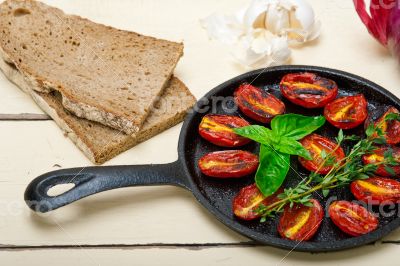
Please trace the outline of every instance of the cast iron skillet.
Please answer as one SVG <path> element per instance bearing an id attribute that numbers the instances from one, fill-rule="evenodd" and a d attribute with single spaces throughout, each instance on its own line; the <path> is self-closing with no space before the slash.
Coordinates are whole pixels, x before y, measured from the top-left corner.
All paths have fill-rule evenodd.
<path id="1" fill-rule="evenodd" d="M 380 217 L 380 223 L 378 229 L 368 234 L 358 237 L 350 237 L 339 230 L 326 216 L 319 230 L 312 240 L 300 243 L 280 238 L 277 232 L 277 224 L 279 217 L 269 219 L 266 223 L 252 222 L 246 222 L 236 219 L 232 213 L 232 199 L 241 188 L 253 182 L 253 175 L 243 179 L 229 180 L 218 180 L 202 175 L 197 166 L 198 159 L 206 153 L 222 149 L 211 144 L 201 138 L 198 133 L 198 126 L 203 116 L 207 113 L 230 113 L 243 116 L 235 107 L 232 97 L 234 90 L 243 82 L 251 83 L 268 90 L 280 98 L 279 85 L 282 76 L 289 73 L 309 71 L 334 80 L 338 83 L 340 90 L 340 95 L 364 93 L 369 103 L 368 108 L 373 119 L 381 115 L 388 106 L 392 105 L 400 109 L 400 100 L 383 88 L 365 79 L 341 71 L 311 66 L 280 66 L 250 72 L 232 79 L 220 85 L 211 91 L 197 103 L 196 110 L 187 116 L 180 135 L 178 150 L 179 157 L 178 161 L 168 164 L 160 165 L 141 165 L 77 168 L 59 170 L 42 175 L 31 182 L 25 193 L 25 199 L 29 207 L 35 211 L 46 212 L 53 210 L 93 194 L 113 189 L 131 186 L 174 185 L 190 190 L 199 202 L 220 221 L 232 229 L 258 242 L 281 248 L 300 251 L 321 252 L 340 250 L 363 245 L 378 240 L 400 226 L 400 219 L 397 212 L 389 217 Z M 283 99 L 287 108 L 287 113 L 297 113 L 309 115 L 320 115 L 322 110 L 309 110 L 294 105 Z M 60 195 L 53 197 L 47 195 L 47 191 L 53 186 L 66 183 L 74 183 L 75 187 Z M 332 191 L 330 195 L 341 199 L 354 200 L 347 187 Z M 331 137 L 336 136 L 338 130 L 328 124 L 317 133 Z M 299 182 L 300 178 L 292 169 L 287 179 L 286 185 L 292 185 Z M 293 169 L 302 176 L 306 176 L 307 172 L 298 165 L 295 157 L 291 163 Z M 258 152 L 258 144 L 252 143 L 241 148 L 254 152 Z M 363 135 L 363 128 L 361 127 L 350 132 Z M 329 204 L 318 196 L 314 195 L 324 206 Z"/>

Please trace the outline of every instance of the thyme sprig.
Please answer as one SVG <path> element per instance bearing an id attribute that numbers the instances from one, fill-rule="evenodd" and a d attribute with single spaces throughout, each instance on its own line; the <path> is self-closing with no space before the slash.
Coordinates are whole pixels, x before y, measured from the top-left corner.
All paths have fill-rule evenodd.
<path id="1" fill-rule="evenodd" d="M 332 166 L 331 170 L 324 176 L 315 172 L 311 173 L 308 177 L 304 179 L 294 187 L 284 189 L 284 192 L 278 195 L 279 200 L 268 206 L 260 205 L 256 211 L 261 217 L 261 222 L 265 222 L 268 217 L 274 216 L 277 213 L 282 212 L 286 204 L 292 207 L 295 203 L 307 206 L 312 206 L 311 199 L 314 192 L 322 192 L 322 197 L 327 197 L 331 189 L 345 186 L 356 180 L 368 178 L 374 174 L 378 166 L 383 165 L 389 173 L 394 172 L 391 167 L 399 165 L 393 157 L 390 148 L 384 155 L 384 160 L 377 163 L 364 165 L 362 162 L 362 156 L 366 154 L 372 154 L 376 148 L 376 145 L 385 144 L 386 142 L 381 124 L 376 125 L 370 124 L 366 130 L 366 138 L 362 139 L 356 136 L 345 136 L 342 130 L 340 130 L 336 139 L 337 144 L 336 148 L 329 153 L 324 152 L 320 153 L 323 160 L 318 169 L 327 166 Z M 345 141 L 358 141 L 343 159 L 337 161 L 333 155 L 336 151 Z M 391 115 L 381 122 L 392 120 L 399 120 L 399 115 Z"/>

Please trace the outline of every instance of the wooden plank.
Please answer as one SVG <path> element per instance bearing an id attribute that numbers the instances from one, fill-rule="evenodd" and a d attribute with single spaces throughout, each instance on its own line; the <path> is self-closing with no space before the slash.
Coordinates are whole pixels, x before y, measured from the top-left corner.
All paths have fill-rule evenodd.
<path id="1" fill-rule="evenodd" d="M 185 54 L 179 63 L 175 72 L 178 77 L 183 80 L 197 97 L 201 97 L 217 85 L 247 70 L 233 63 L 226 45 L 208 39 L 206 32 L 201 28 L 199 20 L 215 12 L 227 13 L 247 3 L 246 0 L 235 1 L 223 0 L 219 1 L 209 0 L 195 2 L 180 0 L 159 1 L 155 0 L 121 0 L 117 1 L 99 0 L 87 0 L 83 1 L 75 0 L 44 1 L 59 7 L 70 13 L 78 14 L 104 24 L 172 40 L 183 41 L 185 45 Z M 333 0 L 329 1 L 309 0 L 322 22 L 322 33 L 320 39 L 293 51 L 291 64 L 302 64 L 317 65 L 344 70 L 367 78 L 383 86 L 400 97 L 400 78 L 396 60 L 371 37 L 355 13 L 352 1 Z M 25 95 L 12 85 L 0 73 L 0 113 L 42 113 L 38 107 Z"/>
<path id="2" fill-rule="evenodd" d="M 231 59 L 230 54 L 226 52 L 226 47 L 218 42 L 210 42 L 199 23 L 199 19 L 207 16 L 217 8 L 225 11 L 227 7 L 232 10 L 248 2 L 244 0 L 233 1 L 226 0 L 218 2 L 211 0 L 199 3 L 180 0 L 158 1 L 143 1 L 139 0 L 131 1 L 122 0 L 116 1 L 101 0 L 69 1 L 58 1 L 48 0 L 43 2 L 59 7 L 67 12 L 87 17 L 95 21 L 116 27 L 174 41 L 185 41 L 185 55 L 180 61 L 175 73 L 192 91 L 196 97 L 200 98 L 208 91 L 222 82 L 242 72 L 235 64 L 227 64 Z M 0 113 L 43 113 L 29 97 L 12 84 L 0 72 Z M 213 64 L 213 72 L 204 66 Z M 204 56 L 204 51 L 207 51 L 207 56 Z M 218 58 L 216 62 L 209 61 Z M 181 11 L 185 8 L 184 16 Z M 197 70 L 193 72 L 194 66 Z M 148 18 L 156 18 L 157 22 L 153 19 Z"/>
<path id="3" fill-rule="evenodd" d="M 277 265 L 318 266 L 322 264 L 326 266 L 348 265 L 357 266 L 374 266 L 382 264 L 387 265 L 398 265 L 397 258 L 398 246 L 394 245 L 372 245 L 364 247 L 340 252 L 321 254 L 314 254 L 290 252 L 267 247 L 200 247 L 196 248 L 166 247 L 116 248 L 108 249 L 99 248 L 93 249 L 84 249 L 80 248 L 72 249 L 31 250 L 15 251 L 6 251 L 0 252 L 1 260 L 4 265 L 27 265 L 36 266 L 48 265 L 50 260 L 60 266 L 79 265 L 115 265 L 117 260 L 119 266 L 130 265 L 139 265 L 143 266 L 158 265 L 177 265 L 206 266 L 257 265 Z"/>
<path id="4" fill-rule="evenodd" d="M 51 120 L 51 118 L 46 114 L 38 114 L 26 113 L 22 113 L 20 114 L 0 114 L 0 121 L 42 121 Z"/>
<path id="5" fill-rule="evenodd" d="M 77 245 L 102 244 L 207 243 L 245 243 L 247 239 L 228 230 L 205 211 L 187 191 L 172 187 L 132 188 L 108 192 L 76 203 L 45 216 L 36 216 L 25 207 L 22 197 L 26 185 L 39 174 L 62 167 L 82 166 L 91 164 L 58 129 L 52 121 L 18 122 L 0 122 L 0 166 L 0 236 L 0 245 Z M 181 0 L 159 1 L 121 0 L 117 2 L 105 0 L 65 1 L 47 1 L 63 8 L 68 12 L 79 14 L 105 24 L 173 40 L 183 40 L 185 44 L 185 55 L 176 70 L 176 74 L 190 87 L 196 96 L 200 97 L 215 86 L 232 77 L 247 71 L 231 63 L 230 55 L 225 46 L 209 39 L 197 20 L 217 11 L 227 12 L 249 1 L 219 1 L 207 0 L 194 2 Z M 396 61 L 370 37 L 355 13 L 351 1 L 333 0 L 328 2 L 313 0 L 311 2 L 322 21 L 323 33 L 319 40 L 301 49 L 294 49 L 292 64 L 321 65 L 350 71 L 375 81 L 400 96 L 400 78 Z M 108 164 L 165 163 L 177 158 L 176 147 L 180 127 L 178 126 L 112 160 Z M 40 109 L 24 94 L 0 75 L 0 114 L 17 114 L 24 113 L 41 114 Z M 240 255 L 251 260 L 268 262 L 271 257 L 259 255 L 264 253 L 263 249 L 256 248 L 244 253 L 234 249 L 218 249 L 201 254 L 203 259 L 223 259 L 231 256 L 241 261 Z M 356 263 L 357 255 L 366 252 L 370 257 L 382 253 L 381 260 L 395 254 L 394 245 L 376 252 L 365 247 L 361 253 L 352 251 L 339 256 L 326 257 L 326 261 Z M 387 241 L 396 241 L 400 239 L 400 230 L 388 236 Z M 41 253 L 33 253 L 32 261 L 47 257 Z M 168 251 L 163 255 L 166 259 L 180 254 Z M 146 255 L 149 260 L 153 258 L 155 249 Z M 200 257 L 191 261 L 196 264 L 202 262 Z M 52 258 L 62 258 L 55 252 Z M 24 256 L 19 255 L 12 258 L 18 260 Z M 268 250 L 267 254 L 275 254 Z M 371 261 L 363 261 L 363 265 Z M 276 256 L 272 255 L 272 262 Z"/>
<path id="6" fill-rule="evenodd" d="M 165 243 L 169 244 L 240 243 L 250 241 L 233 232 L 215 220 L 194 198 L 190 193 L 182 189 L 173 187 L 149 187 L 127 188 L 106 192 L 86 199 L 44 215 L 35 214 L 26 207 L 22 197 L 28 183 L 37 176 L 48 171 L 60 168 L 86 166 L 91 164 L 81 153 L 60 131 L 52 121 L 37 121 L 33 122 L 0 122 L 1 131 L 0 146 L 4 152 L 0 153 L 0 222 L 0 244 L 4 246 L 20 245 L 29 246 L 52 245 L 91 245 L 146 244 Z M 177 158 L 177 143 L 180 126 L 177 126 L 119 156 L 108 163 L 110 165 L 159 163 L 166 163 Z M 389 240 L 400 240 L 400 230 L 390 235 Z"/>
<path id="7" fill-rule="evenodd" d="M 23 196 L 26 185 L 35 177 L 45 172 L 63 167 L 77 167 L 91 164 L 74 145 L 60 131 L 52 121 L 37 121 L 33 122 L 0 122 L 1 131 L 0 146 L 4 152 L 0 153 L 0 210 L 0 245 L 45 245 L 120 244 L 175 243 L 232 243 L 247 241 L 244 237 L 239 236 L 226 228 L 218 222 L 201 207 L 190 193 L 182 189 L 173 187 L 153 187 L 129 188 L 107 192 L 97 196 L 91 197 L 46 215 L 40 216 L 33 213 L 24 205 Z M 177 143 L 180 127 L 177 126 L 119 156 L 108 163 L 115 165 L 128 164 L 167 163 L 177 158 Z"/>
<path id="8" fill-rule="evenodd" d="M 43 112 L 33 101 L 30 97 L 23 92 L 17 87 L 6 79 L 0 70 L 0 114 L 17 114 L 26 113 L 39 114 L 43 114 Z"/>

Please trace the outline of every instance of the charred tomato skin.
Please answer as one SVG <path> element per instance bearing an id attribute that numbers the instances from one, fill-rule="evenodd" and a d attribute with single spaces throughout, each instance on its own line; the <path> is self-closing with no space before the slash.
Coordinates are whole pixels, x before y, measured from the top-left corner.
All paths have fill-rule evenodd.
<path id="1" fill-rule="evenodd" d="M 314 205 L 311 207 L 299 204 L 295 204 L 291 209 L 290 206 L 286 206 L 282 215 L 279 221 L 278 227 L 278 231 L 281 237 L 284 238 L 296 241 L 306 241 L 310 239 L 314 236 L 318 229 L 323 219 L 324 213 L 323 209 L 320 203 L 314 199 L 309 200 Z"/>
<path id="2" fill-rule="evenodd" d="M 338 144 L 327 138 L 317 134 L 311 134 L 299 141 L 303 146 L 305 148 L 309 151 L 313 159 L 311 160 L 307 160 L 299 156 L 299 161 L 302 166 L 308 170 L 312 172 L 317 172 L 321 174 L 327 174 L 331 170 L 332 166 L 327 165 L 327 166 L 322 167 L 318 170 L 319 166 L 323 161 L 321 154 L 320 154 L 322 150 L 326 150 L 326 154 L 330 154 L 333 150 L 337 150 L 332 154 L 336 159 L 336 161 L 342 160 L 345 156 L 344 150 L 340 147 L 337 148 L 337 145 Z"/>
<path id="3" fill-rule="evenodd" d="M 362 160 L 365 165 L 370 164 L 375 164 L 383 161 L 385 152 L 391 149 L 392 151 L 392 155 L 396 162 L 400 163 L 400 147 L 396 147 L 392 146 L 394 147 L 382 147 L 378 148 L 371 154 L 369 154 L 363 155 Z M 394 176 L 391 174 L 386 170 L 384 165 L 379 165 L 376 170 L 375 174 L 385 177 L 389 177 Z M 400 175 L 400 165 L 396 165 L 398 166 L 388 166 L 393 169 L 395 175 Z"/>
<path id="4" fill-rule="evenodd" d="M 338 93 L 338 87 L 336 83 L 332 80 L 319 76 L 313 73 L 305 72 L 303 73 L 293 73 L 285 75 L 282 79 L 280 85 L 280 89 L 283 96 L 293 103 L 301 106 L 307 108 L 322 108 L 327 104 L 335 99 Z"/>
<path id="5" fill-rule="evenodd" d="M 198 165 L 202 173 L 206 175 L 211 177 L 222 178 L 239 178 L 253 173 L 257 170 L 259 162 L 258 160 L 258 156 L 246 151 L 236 150 L 228 150 L 226 151 L 220 151 L 209 153 L 200 158 Z"/>
<path id="6" fill-rule="evenodd" d="M 341 230 L 346 233 L 352 236 L 358 236 L 366 234 L 374 230 L 378 227 L 379 222 L 377 218 L 365 208 L 357 204 L 346 201 L 334 201 L 329 207 L 329 215 L 334 224 Z"/>
<path id="7" fill-rule="evenodd" d="M 371 177 L 364 180 L 357 180 L 352 182 L 350 186 L 351 193 L 353 194 L 356 199 L 364 202 L 371 205 L 385 205 L 395 203 L 400 203 L 400 182 L 389 178 L 379 177 Z"/>
<path id="8" fill-rule="evenodd" d="M 395 120 L 389 121 L 384 121 L 386 116 L 389 114 L 394 113 L 400 113 L 398 109 L 392 106 L 387 109 L 387 111 L 373 124 L 377 127 L 381 128 L 382 131 L 386 140 L 386 143 L 390 145 L 394 145 L 400 143 L 400 121 Z M 376 137 L 378 137 L 377 134 Z"/>
<path id="9" fill-rule="evenodd" d="M 363 94 L 358 95 L 341 97 L 327 104 L 324 109 L 324 115 L 328 122 L 334 126 L 340 129 L 351 129 L 356 127 L 364 123 L 368 116 L 367 102 Z"/>
<path id="10" fill-rule="evenodd" d="M 240 190 L 238 194 L 234 198 L 232 204 L 233 208 L 233 212 L 237 218 L 247 221 L 254 220 L 261 217 L 256 211 L 258 207 L 262 205 L 266 206 L 270 205 L 279 200 L 277 196 L 283 192 L 283 188 L 281 188 L 271 196 L 266 197 L 261 193 L 256 184 L 252 184 L 245 187 Z"/>
<path id="11" fill-rule="evenodd" d="M 257 87 L 247 84 L 243 84 L 238 87 L 234 93 L 235 102 L 239 108 L 244 114 L 252 119 L 262 123 L 269 123 L 276 115 L 280 115 L 285 113 L 285 104 L 280 100 L 273 95 Z"/>
<path id="12" fill-rule="evenodd" d="M 233 128 L 238 128 L 247 126 L 251 125 L 244 119 L 236 116 L 226 115 L 213 114 L 209 114 L 204 116 L 199 126 L 199 133 L 201 137 L 214 144 L 218 146 L 227 147 L 237 147 L 242 146 L 249 143 L 251 140 L 247 138 L 238 135 L 233 132 Z"/>

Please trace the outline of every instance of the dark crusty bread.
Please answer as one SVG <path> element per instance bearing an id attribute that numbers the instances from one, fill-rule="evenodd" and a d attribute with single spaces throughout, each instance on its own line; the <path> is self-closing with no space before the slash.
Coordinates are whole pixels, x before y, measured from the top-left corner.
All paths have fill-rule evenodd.
<path id="1" fill-rule="evenodd" d="M 0 68 L 9 79 L 32 97 L 35 101 L 46 113 L 50 115 L 71 140 L 75 143 L 92 162 L 97 164 L 101 164 L 133 146 L 150 138 L 182 121 L 186 113 L 195 103 L 195 99 L 188 89 L 179 79 L 172 77 L 170 82 L 159 101 L 152 110 L 140 131 L 134 136 L 127 135 L 118 130 L 103 125 L 98 123 L 74 116 L 63 108 L 61 101 L 61 96 L 56 92 L 48 93 L 38 92 L 33 90 L 18 70 L 13 65 L 0 60 Z"/>
<path id="2" fill-rule="evenodd" d="M 170 86 L 165 89 L 159 103 L 157 103 L 140 130 L 135 136 L 127 135 L 120 131 L 103 125 L 98 123 L 74 116 L 63 108 L 59 95 L 37 92 L 33 92 L 33 97 L 40 107 L 48 113 L 76 144 L 93 163 L 101 164 L 119 154 L 177 124 L 182 121 L 189 109 L 193 106 L 196 101 L 184 84 L 173 76 L 170 83 Z"/>
<path id="3" fill-rule="evenodd" d="M 123 131 L 128 134 L 133 134 L 139 131 L 150 110 L 166 86 L 177 63 L 183 52 L 183 44 L 158 39 L 131 32 L 120 30 L 92 22 L 79 16 L 67 15 L 60 10 L 36 1 L 28 0 L 7 0 L 0 5 L 0 55 L 5 61 L 14 65 L 24 77 L 30 88 L 36 91 L 48 93 L 55 90 L 61 93 L 63 106 L 76 115 Z"/>

